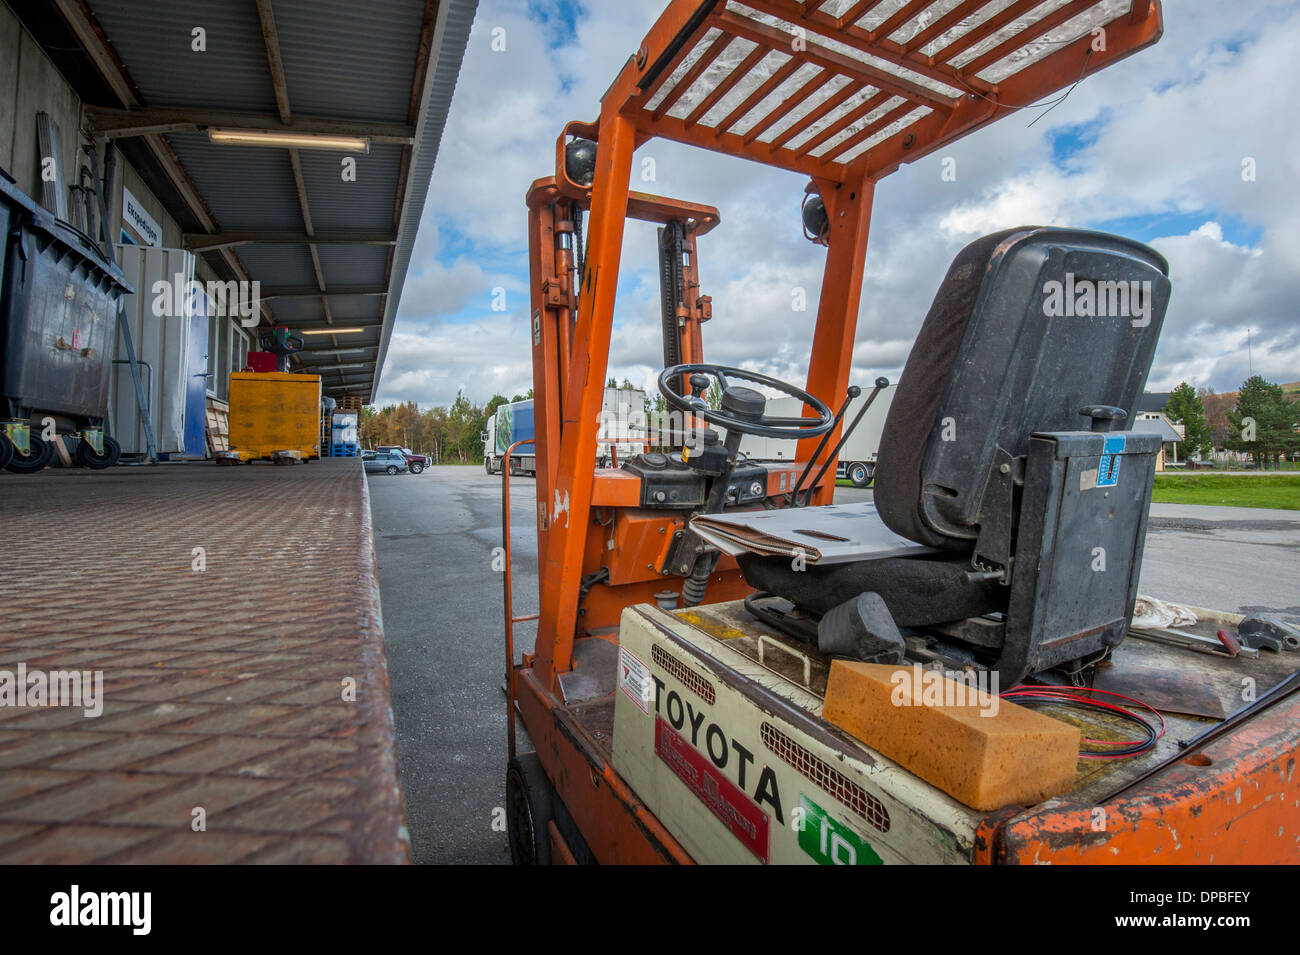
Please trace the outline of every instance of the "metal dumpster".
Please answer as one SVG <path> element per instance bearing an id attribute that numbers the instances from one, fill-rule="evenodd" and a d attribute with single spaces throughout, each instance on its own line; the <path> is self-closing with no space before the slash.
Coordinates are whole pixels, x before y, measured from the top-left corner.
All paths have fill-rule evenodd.
<path id="1" fill-rule="evenodd" d="M 0 290 L 0 417 L 39 424 L 42 417 L 53 416 L 61 432 L 100 428 L 106 414 L 119 299 L 131 290 L 117 265 L 106 258 L 88 237 L 58 220 L 9 183 L 0 178 L 0 205 L 9 221 Z"/>

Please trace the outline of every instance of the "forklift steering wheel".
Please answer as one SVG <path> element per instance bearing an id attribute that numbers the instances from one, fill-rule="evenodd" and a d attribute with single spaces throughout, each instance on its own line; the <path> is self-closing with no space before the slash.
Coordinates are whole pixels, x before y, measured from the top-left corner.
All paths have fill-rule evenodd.
<path id="1" fill-rule="evenodd" d="M 670 406 L 735 433 L 771 438 L 795 440 L 819 436 L 830 430 L 835 423 L 832 411 L 819 399 L 788 383 L 744 369 L 708 364 L 680 364 L 664 369 L 658 379 L 659 390 Z M 769 417 L 765 414 L 766 398 L 753 388 L 728 384 L 729 377 L 769 387 L 799 400 L 817 412 L 817 417 Z M 703 400 L 711 377 L 722 387 L 721 410 L 710 409 Z M 688 375 L 692 393 L 688 396 L 678 393 L 671 383 Z"/>

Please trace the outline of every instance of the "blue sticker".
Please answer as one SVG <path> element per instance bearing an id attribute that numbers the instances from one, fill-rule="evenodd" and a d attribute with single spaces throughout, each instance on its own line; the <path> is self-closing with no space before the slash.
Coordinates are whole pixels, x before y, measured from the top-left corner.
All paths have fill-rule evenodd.
<path id="1" fill-rule="evenodd" d="M 1100 459 L 1097 484 L 1098 487 L 1111 487 L 1116 486 L 1126 438 L 1125 434 L 1113 434 L 1105 437 L 1102 455 Z"/>

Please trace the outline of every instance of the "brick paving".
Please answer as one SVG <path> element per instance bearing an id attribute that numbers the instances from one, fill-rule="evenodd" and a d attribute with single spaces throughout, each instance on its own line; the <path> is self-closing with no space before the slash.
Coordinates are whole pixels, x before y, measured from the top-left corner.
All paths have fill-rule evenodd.
<path id="1" fill-rule="evenodd" d="M 102 671 L 102 715 L 87 718 L 82 708 L 0 705 L 0 863 L 384 863 L 410 860 L 396 760 L 367 492 L 358 459 L 332 459 L 294 466 L 250 465 L 231 469 L 203 463 L 91 471 L 51 470 L 35 476 L 0 474 L 0 602 L 8 618 L 0 631 L 0 674 L 60 670 Z M 203 548 L 204 570 L 194 570 L 195 548 Z M 355 681 L 355 700 L 344 699 L 348 681 Z M 206 828 L 194 829 L 199 808 Z"/>

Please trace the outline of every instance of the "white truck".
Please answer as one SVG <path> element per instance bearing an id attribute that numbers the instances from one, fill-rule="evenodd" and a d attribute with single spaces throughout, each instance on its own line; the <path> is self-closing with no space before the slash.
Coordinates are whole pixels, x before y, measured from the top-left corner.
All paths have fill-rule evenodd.
<path id="1" fill-rule="evenodd" d="M 882 389 L 867 412 L 839 451 L 836 472 L 837 478 L 847 478 L 856 487 L 867 487 L 873 481 L 877 455 L 884 423 L 896 388 L 894 383 Z M 739 449 L 752 460 L 763 461 L 793 460 L 797 452 L 797 442 L 745 435 Z M 798 399 L 784 397 L 768 399 L 766 413 L 770 416 L 796 417 L 802 414 L 802 404 Z M 851 425 L 872 391 L 871 387 L 864 387 L 860 395 L 852 400 L 841 421 L 841 433 Z"/>
<path id="2" fill-rule="evenodd" d="M 621 462 L 647 449 L 648 439 L 646 427 L 646 392 L 642 389 L 605 387 L 601 418 L 597 441 L 597 464 L 603 467 L 612 466 L 615 461 Z"/>
<path id="3" fill-rule="evenodd" d="M 523 473 L 536 475 L 536 458 L 535 443 L 531 441 L 535 434 L 534 421 L 534 403 L 532 399 L 500 405 L 486 421 L 486 430 L 482 433 L 484 466 L 487 474 L 499 473 L 503 466 L 505 454 L 512 445 L 521 440 L 530 441 L 516 449 L 509 462 L 511 474 Z"/>
<path id="4" fill-rule="evenodd" d="M 608 467 L 646 449 L 647 443 L 645 416 L 646 393 L 640 389 L 606 387 L 604 396 L 597 446 L 597 465 Z M 505 452 L 514 442 L 533 438 L 535 434 L 532 399 L 499 406 L 486 423 L 486 429 L 482 434 L 484 467 L 487 474 L 499 473 L 503 465 Z M 520 446 L 510 458 L 511 473 L 536 474 L 535 442 Z"/>

